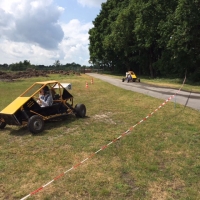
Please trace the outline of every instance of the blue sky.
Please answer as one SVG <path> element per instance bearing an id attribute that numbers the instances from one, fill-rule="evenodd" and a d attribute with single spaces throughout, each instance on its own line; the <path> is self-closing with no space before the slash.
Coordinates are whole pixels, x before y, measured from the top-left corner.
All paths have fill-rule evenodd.
<path id="1" fill-rule="evenodd" d="M 61 16 L 60 20 L 61 20 L 67 23 L 69 21 L 72 19 L 78 19 L 83 23 L 90 22 L 95 19 L 95 18 L 100 11 L 100 8 L 101 2 L 105 2 L 103 1 L 97 1 L 96 6 L 90 6 L 92 5 L 85 6 L 82 4 L 78 3 L 78 1 L 76 0 L 57 0 L 56 3 L 57 5 L 61 6 L 65 9 L 65 13 Z"/>
<path id="2" fill-rule="evenodd" d="M 84 65 L 88 65 L 89 55 L 88 46 L 89 42 L 88 37 L 89 37 L 88 33 L 89 29 L 93 27 L 92 21 L 94 20 L 99 13 L 101 8 L 101 3 L 106 2 L 106 0 L 10 0 L 12 1 L 2 0 L 0 2 L 0 65 L 5 63 L 10 64 L 22 61 L 27 60 L 34 64 L 52 65 L 57 59 L 63 64 L 75 62 Z"/>

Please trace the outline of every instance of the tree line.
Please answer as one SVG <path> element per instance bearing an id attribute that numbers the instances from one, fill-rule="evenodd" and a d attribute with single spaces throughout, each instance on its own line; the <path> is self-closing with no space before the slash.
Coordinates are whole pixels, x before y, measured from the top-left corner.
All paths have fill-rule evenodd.
<path id="1" fill-rule="evenodd" d="M 26 60 L 15 63 L 9 65 L 7 64 L 0 65 L 0 70 L 18 71 L 24 71 L 28 69 L 41 70 L 69 70 L 80 71 L 81 68 L 86 68 L 87 66 L 82 65 L 75 63 L 74 62 L 65 64 L 61 64 L 59 60 L 56 60 L 54 64 L 53 62 L 53 65 L 35 65 L 30 63 L 30 61 Z"/>
<path id="2" fill-rule="evenodd" d="M 128 70 L 132 70 L 141 75 L 147 75 L 153 78 L 158 76 L 163 77 L 184 77 L 185 73 L 187 73 L 187 77 L 194 81 L 200 81 L 200 0 L 169 0 L 165 1 L 161 0 L 106 0 L 108 2 L 102 3 L 100 12 L 93 22 L 94 27 L 89 30 L 89 39 L 90 43 L 89 47 L 90 55 L 90 63 L 115 72 L 124 72 Z"/>

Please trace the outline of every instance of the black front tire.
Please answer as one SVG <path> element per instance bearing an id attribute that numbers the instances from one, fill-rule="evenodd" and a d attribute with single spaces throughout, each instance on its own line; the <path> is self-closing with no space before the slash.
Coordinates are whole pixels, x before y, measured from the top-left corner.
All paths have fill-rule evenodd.
<path id="1" fill-rule="evenodd" d="M 5 122 L 0 120 L 0 129 L 4 129 L 6 125 L 6 123 Z"/>
<path id="2" fill-rule="evenodd" d="M 42 132 L 44 128 L 44 122 L 43 120 L 40 116 L 34 115 L 29 119 L 28 124 L 28 129 L 31 133 L 36 134 Z"/>
<path id="3" fill-rule="evenodd" d="M 86 108 L 84 104 L 78 104 L 75 106 L 75 110 L 76 114 L 75 112 L 76 117 L 84 118 L 86 114 Z"/>

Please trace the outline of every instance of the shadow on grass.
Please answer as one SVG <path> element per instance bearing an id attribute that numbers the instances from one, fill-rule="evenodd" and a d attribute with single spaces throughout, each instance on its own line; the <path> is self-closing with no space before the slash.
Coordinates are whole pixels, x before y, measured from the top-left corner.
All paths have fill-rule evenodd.
<path id="1" fill-rule="evenodd" d="M 80 119 L 74 116 L 63 116 L 63 117 L 52 119 L 44 122 L 44 130 L 40 133 L 36 134 L 32 134 L 28 129 L 27 126 L 23 126 L 18 128 L 19 129 L 12 129 L 12 127 L 6 127 L 6 130 L 10 131 L 9 135 L 20 136 L 25 136 L 29 135 L 36 136 L 42 136 L 48 134 L 50 130 L 54 129 L 55 128 L 61 127 L 66 125 L 66 123 L 69 124 L 75 121 L 79 120 Z M 84 119 L 89 118 L 88 116 L 85 116 Z"/>

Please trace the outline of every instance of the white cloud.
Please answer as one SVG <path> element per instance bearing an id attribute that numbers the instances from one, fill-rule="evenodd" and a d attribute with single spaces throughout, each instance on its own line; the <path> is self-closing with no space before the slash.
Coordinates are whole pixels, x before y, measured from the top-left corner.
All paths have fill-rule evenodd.
<path id="1" fill-rule="evenodd" d="M 63 23 L 59 21 L 60 17 L 63 13 L 67 14 L 63 7 L 56 6 L 56 0 L 0 0 L 0 65 L 5 63 L 9 64 L 21 61 L 28 60 L 33 64 L 37 64 L 52 65 L 57 59 L 63 64 L 74 62 L 84 65 L 88 65 L 89 53 L 88 46 L 89 42 L 88 37 L 88 30 L 93 27 L 92 22 L 83 24 L 77 19 L 73 19 L 67 23 Z M 103 0 L 77 0 L 81 5 L 89 7 L 100 6 Z"/>
<path id="2" fill-rule="evenodd" d="M 55 49 L 62 40 L 64 36 L 62 29 L 58 22 L 58 20 L 61 14 L 62 10 L 50 3 L 52 1 L 41 1 L 37 0 L 33 1 L 23 0 L 19 2 L 18 0 L 13 1 L 13 4 L 5 4 L 5 1 L 3 0 L 0 5 L 6 5 L 6 10 L 1 6 L 1 21 L 0 25 L 3 25 L 2 21 L 8 21 L 8 25 L 4 25 L 0 31 L 0 33 L 3 37 L 7 39 L 15 42 L 19 42 L 32 43 L 40 46 L 45 49 Z M 14 5 L 15 9 L 12 9 Z"/>
<path id="3" fill-rule="evenodd" d="M 78 2 L 79 3 L 84 6 L 93 7 L 99 7 L 102 5 L 100 4 L 107 1 L 105 0 L 77 0 Z"/>
<path id="4" fill-rule="evenodd" d="M 8 13 L 4 10 L 1 8 L 0 9 L 0 33 L 2 36 L 2 32 L 7 30 L 11 28 L 10 27 L 14 26 L 14 19 L 12 15 L 13 14 Z"/>
<path id="5" fill-rule="evenodd" d="M 70 60 L 70 62 L 68 63 L 76 61 L 78 63 L 82 63 L 86 65 L 88 65 L 89 54 L 88 47 L 88 43 L 89 43 L 88 39 L 89 35 L 88 34 L 88 30 L 93 27 L 92 23 L 82 24 L 81 24 L 79 20 L 75 19 L 73 20 L 72 20 L 67 24 L 63 24 L 62 27 L 64 31 L 65 35 L 65 37 L 61 44 L 60 45 L 60 49 L 62 49 L 63 55 L 64 56 L 61 60 L 61 64 L 63 62 L 66 60 Z"/>
<path id="6" fill-rule="evenodd" d="M 10 42 L 9 40 L 5 40 L 1 42 L 0 49 L 0 58 L 4 56 L 5 63 L 11 64 L 8 59 L 15 59 L 14 63 L 25 60 L 29 60 L 33 64 L 39 64 L 52 65 L 56 60 L 60 60 L 61 64 L 71 63 L 74 62 L 79 63 L 83 65 L 88 65 L 89 54 L 88 47 L 88 30 L 93 27 L 92 23 L 85 24 L 81 24 L 79 20 L 74 19 L 67 24 L 61 24 L 65 36 L 63 40 L 59 44 L 57 49 L 53 50 L 47 50 L 39 46 L 32 43 L 14 42 Z"/>

